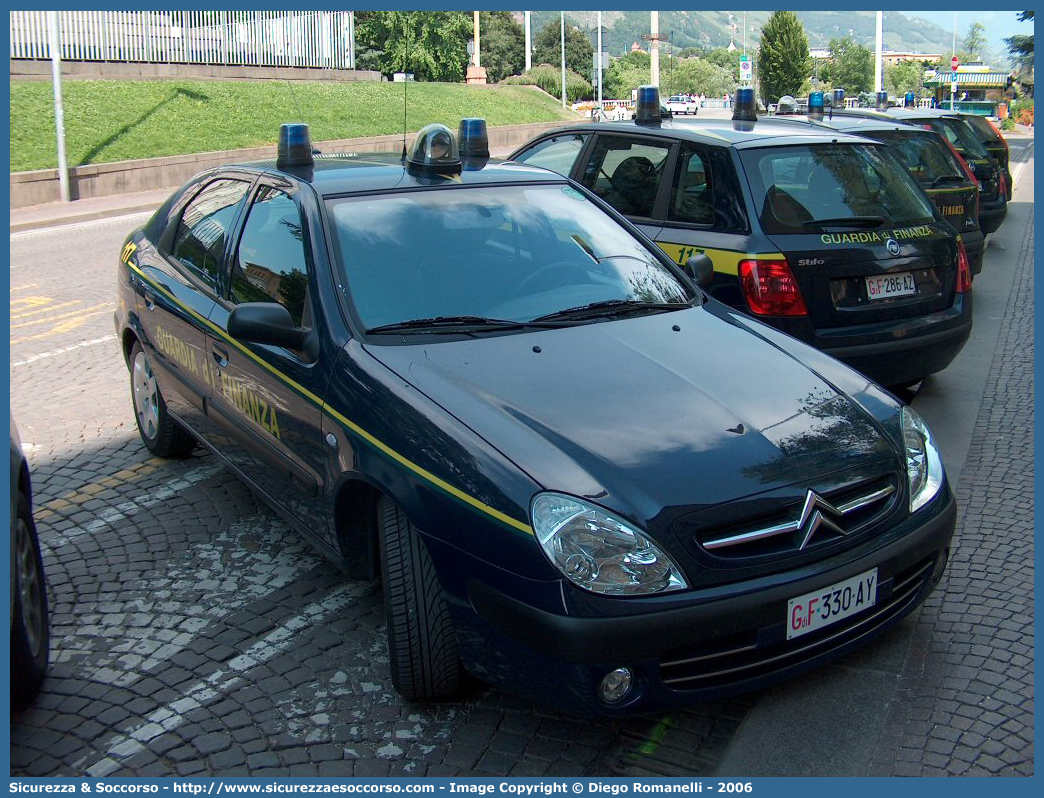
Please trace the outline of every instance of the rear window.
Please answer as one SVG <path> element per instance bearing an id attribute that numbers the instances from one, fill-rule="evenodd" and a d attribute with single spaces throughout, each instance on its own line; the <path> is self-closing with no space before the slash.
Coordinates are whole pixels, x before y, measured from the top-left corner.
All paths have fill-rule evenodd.
<path id="1" fill-rule="evenodd" d="M 991 146 L 1002 143 L 1002 139 L 988 121 L 981 117 L 972 116 L 962 117 L 974 130 L 983 144 Z"/>
<path id="2" fill-rule="evenodd" d="M 990 157 L 988 152 L 968 124 L 961 119 L 943 117 L 934 121 L 933 128 L 947 137 L 956 149 L 967 157 L 986 160 Z"/>
<path id="3" fill-rule="evenodd" d="M 902 166 L 883 146 L 848 144 L 822 144 L 743 150 L 741 156 L 765 233 L 818 233 L 834 229 L 873 229 L 877 227 L 925 224 L 934 220 L 934 212 L 928 199 Z"/>
<path id="4" fill-rule="evenodd" d="M 899 159 L 919 184 L 930 188 L 951 177 L 967 180 L 966 176 L 953 154 L 937 134 L 926 131 L 922 132 L 906 131 L 883 131 L 873 134 L 874 138 L 884 141 L 892 147 L 892 151 Z"/>

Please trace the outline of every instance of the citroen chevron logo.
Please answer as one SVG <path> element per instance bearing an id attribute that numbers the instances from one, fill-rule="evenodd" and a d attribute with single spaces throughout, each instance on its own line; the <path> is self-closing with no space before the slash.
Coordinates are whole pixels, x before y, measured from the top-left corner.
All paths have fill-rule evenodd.
<path id="1" fill-rule="evenodd" d="M 823 515 L 823 509 L 837 517 L 843 516 L 843 512 L 839 510 L 810 488 L 806 493 L 806 497 L 796 525 L 801 537 L 799 548 L 804 550 L 820 527 L 825 527 L 843 536 L 847 533 L 833 521 Z"/>
<path id="2" fill-rule="evenodd" d="M 762 540 L 782 535 L 796 535 L 799 550 L 806 548 L 821 527 L 845 536 L 849 533 L 836 522 L 850 513 L 879 503 L 895 493 L 894 485 L 888 484 L 877 488 L 868 493 L 835 505 L 811 489 L 807 490 L 798 518 L 786 522 L 722 537 L 703 539 L 702 546 L 711 551 Z"/>

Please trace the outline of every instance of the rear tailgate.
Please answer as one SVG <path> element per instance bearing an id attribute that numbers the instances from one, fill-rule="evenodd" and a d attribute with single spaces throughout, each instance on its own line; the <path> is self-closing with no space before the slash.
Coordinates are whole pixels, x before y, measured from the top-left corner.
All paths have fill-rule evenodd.
<path id="1" fill-rule="evenodd" d="M 953 231 L 944 223 L 939 222 L 904 228 L 807 234 L 774 234 L 769 237 L 789 263 L 805 300 L 813 328 L 824 329 L 894 321 L 926 315 L 949 307 L 953 304 L 956 285 L 956 247 Z"/>
<path id="2" fill-rule="evenodd" d="M 965 185 L 926 190 L 936 206 L 945 218 L 957 231 L 962 233 L 978 229 L 977 206 L 975 193 L 978 189 L 976 185 L 965 183 Z"/>

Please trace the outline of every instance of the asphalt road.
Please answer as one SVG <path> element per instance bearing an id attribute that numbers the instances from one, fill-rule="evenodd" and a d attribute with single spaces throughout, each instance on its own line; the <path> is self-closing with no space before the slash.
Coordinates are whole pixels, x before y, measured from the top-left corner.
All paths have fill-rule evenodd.
<path id="1" fill-rule="evenodd" d="M 125 371 L 113 330 L 116 264 L 123 238 L 147 213 L 11 234 L 11 404 L 33 471 L 36 509 L 52 606 L 52 670 L 38 703 L 11 722 L 13 774 L 140 775 L 272 774 L 403 775 L 840 774 L 874 772 L 875 758 L 889 743 L 887 720 L 917 652 L 938 633 L 910 619 L 871 649 L 766 693 L 659 717 L 612 723 L 569 718 L 474 683 L 459 700 L 435 705 L 405 704 L 390 687 L 379 589 L 345 579 L 304 544 L 211 457 L 200 452 L 181 462 L 153 459 L 138 441 Z M 977 442 L 974 435 L 1019 265 L 1033 201 L 1032 160 L 1018 181 L 1009 221 L 989 243 L 983 273 L 975 280 L 975 333 L 958 361 L 908 397 L 937 433 L 954 485 Z M 834 740 L 831 756 L 807 761 L 807 740 Z M 996 753 L 997 772 L 1016 767 L 1020 756 Z M 1032 139 L 1012 143 L 1020 154 Z"/>

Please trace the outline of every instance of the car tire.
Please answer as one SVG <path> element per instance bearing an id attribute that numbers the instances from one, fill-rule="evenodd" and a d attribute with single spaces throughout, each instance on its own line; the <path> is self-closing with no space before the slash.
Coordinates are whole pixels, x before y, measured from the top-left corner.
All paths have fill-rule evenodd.
<path id="1" fill-rule="evenodd" d="M 177 458 L 186 456 L 196 447 L 195 439 L 177 422 L 169 414 L 150 364 L 140 344 L 136 341 L 131 350 L 129 361 L 132 401 L 136 422 L 142 441 L 153 454 L 167 458 Z"/>
<path id="2" fill-rule="evenodd" d="M 383 497 L 378 504 L 379 543 L 391 673 L 395 689 L 407 700 L 430 700 L 448 697 L 459 690 L 461 673 L 456 635 L 434 566 L 419 533 L 396 503 Z"/>
<path id="3" fill-rule="evenodd" d="M 29 498 L 20 491 L 17 498 L 17 514 L 13 534 L 15 539 L 13 571 L 14 582 L 11 636 L 11 701 L 14 708 L 24 708 L 36 697 L 45 678 L 49 657 L 49 634 L 48 609 L 42 559 L 38 537 L 31 513 Z"/>

